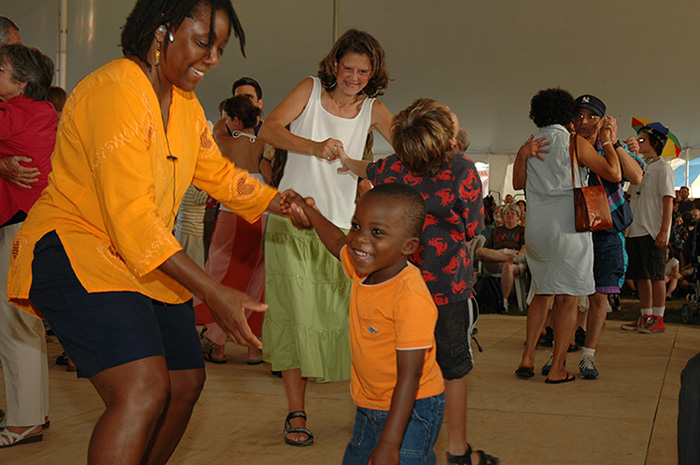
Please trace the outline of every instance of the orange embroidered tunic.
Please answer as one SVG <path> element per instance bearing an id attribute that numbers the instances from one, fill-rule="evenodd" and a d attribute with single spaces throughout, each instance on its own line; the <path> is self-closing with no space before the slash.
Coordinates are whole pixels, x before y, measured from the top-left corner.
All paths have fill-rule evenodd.
<path id="1" fill-rule="evenodd" d="M 112 61 L 83 79 L 72 92 L 66 104 L 59 129 L 48 186 L 32 209 L 13 242 L 7 293 L 11 302 L 28 312 L 39 315 L 28 299 L 32 279 L 31 266 L 35 243 L 48 232 L 56 230 L 79 280 L 88 292 L 133 291 L 167 303 L 181 303 L 192 297 L 186 288 L 156 268 L 182 248 L 172 234 L 174 220 L 184 193 L 190 184 L 208 193 L 251 223 L 259 218 L 276 193 L 274 189 L 261 184 L 222 157 L 207 125 L 204 112 L 194 93 L 173 89 L 166 137 L 155 92 L 140 67 L 130 60 L 123 58 Z"/>

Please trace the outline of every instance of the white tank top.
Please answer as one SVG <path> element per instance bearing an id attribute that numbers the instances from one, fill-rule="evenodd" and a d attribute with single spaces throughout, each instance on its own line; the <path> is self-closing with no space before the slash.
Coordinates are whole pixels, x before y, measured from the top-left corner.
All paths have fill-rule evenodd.
<path id="1" fill-rule="evenodd" d="M 280 192 L 291 188 L 304 197 L 313 197 L 319 209 L 327 219 L 340 228 L 349 228 L 354 210 L 354 202 L 357 184 L 357 176 L 349 172 L 340 173 L 336 171 L 341 165 L 339 161 L 329 162 L 310 155 L 296 153 L 290 151 L 279 187 Z M 305 108 L 297 118 L 291 122 L 290 129 L 293 134 L 318 142 L 331 138 L 342 141 L 347 155 L 354 159 L 361 159 L 370 125 L 372 105 L 375 99 L 366 98 L 358 115 L 351 119 L 335 116 L 324 109 L 321 104 L 321 84 L 319 78 L 313 77 L 313 89 Z"/>

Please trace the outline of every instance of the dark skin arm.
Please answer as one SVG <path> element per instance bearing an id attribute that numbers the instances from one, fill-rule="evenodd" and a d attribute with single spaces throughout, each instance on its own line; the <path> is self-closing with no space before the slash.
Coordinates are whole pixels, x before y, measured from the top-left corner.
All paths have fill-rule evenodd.
<path id="1" fill-rule="evenodd" d="M 262 348 L 262 343 L 251 331 L 244 314 L 246 308 L 255 311 L 265 311 L 268 306 L 252 299 L 244 293 L 225 286 L 215 281 L 200 268 L 184 251 L 180 250 L 173 255 L 157 268 L 186 287 L 197 297 L 208 305 L 215 320 L 219 325 L 235 343 L 250 347 Z"/>
<path id="2" fill-rule="evenodd" d="M 180 250 L 158 267 L 163 272 L 183 285 L 197 297 L 208 305 L 215 320 L 233 341 L 238 344 L 251 347 L 262 348 L 262 343 L 251 331 L 244 313 L 245 309 L 256 311 L 265 311 L 269 306 L 252 299 L 244 293 L 218 283 L 202 270 L 184 251 Z M 282 215 L 280 200 L 282 194 L 277 193 L 268 206 L 268 211 Z M 305 223 L 308 228 L 308 221 L 302 212 L 292 212 L 290 218 L 295 226 L 300 227 Z M 299 196 L 292 190 L 284 192 L 290 196 Z"/>
<path id="3" fill-rule="evenodd" d="M 369 457 L 368 465 L 400 464 L 399 450 L 415 403 L 424 361 L 425 349 L 417 350 L 397 350 L 397 365 L 398 379 L 395 387 L 387 420 L 379 441 Z"/>

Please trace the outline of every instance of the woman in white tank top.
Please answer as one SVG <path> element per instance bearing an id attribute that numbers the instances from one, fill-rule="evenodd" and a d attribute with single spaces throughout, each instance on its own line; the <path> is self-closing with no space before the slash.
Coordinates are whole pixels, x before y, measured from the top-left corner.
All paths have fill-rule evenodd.
<path id="1" fill-rule="evenodd" d="M 358 180 L 351 172 L 337 173 L 341 165 L 337 158 L 342 151 L 352 158 L 361 159 L 367 134 L 376 128 L 390 143 L 391 113 L 374 97 L 381 95 L 388 82 L 382 47 L 371 35 L 357 30 L 348 30 L 336 42 L 329 53 L 320 63 L 318 77 L 309 77 L 300 82 L 269 116 L 260 130 L 260 137 L 275 147 L 289 151 L 279 190 L 293 189 L 304 197 L 313 197 L 320 211 L 338 227 L 349 229 Z M 348 311 L 350 283 L 345 277 L 340 263 L 329 254 L 313 230 L 297 231 L 286 218 L 270 214 L 265 235 L 266 270 L 266 300 L 269 305 L 263 327 L 264 359 L 272 363 L 272 369 L 283 373 L 289 405 L 284 437 L 288 445 L 305 446 L 313 444 L 313 436 L 306 427 L 305 398 L 306 379 L 311 376 L 321 382 L 348 379 L 350 374 Z"/>

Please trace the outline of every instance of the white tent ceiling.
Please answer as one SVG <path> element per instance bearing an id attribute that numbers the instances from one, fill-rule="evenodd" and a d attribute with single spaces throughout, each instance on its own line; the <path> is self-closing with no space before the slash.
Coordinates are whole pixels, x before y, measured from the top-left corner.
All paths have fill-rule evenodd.
<path id="1" fill-rule="evenodd" d="M 574 94 L 591 93 L 606 101 L 609 114 L 618 118 L 621 139 L 634 134 L 630 126 L 632 115 L 660 121 L 670 127 L 692 159 L 700 154 L 700 4 L 695 0 L 669 0 L 662 2 L 591 0 L 581 2 L 509 0 L 482 1 L 468 0 L 337 0 L 340 32 L 352 26 L 371 32 L 384 46 L 392 80 L 382 100 L 394 113 L 418 97 L 431 97 L 449 104 L 472 137 L 471 157 L 485 161 L 492 154 L 512 154 L 535 128 L 528 118 L 529 100 L 540 89 L 556 86 L 568 89 Z M 216 118 L 217 103 L 229 94 L 231 83 L 243 74 L 257 78 L 264 88 L 265 109 L 269 112 L 299 80 L 316 72 L 318 62 L 331 46 L 334 0 L 233 0 L 247 34 L 247 59 L 243 59 L 232 42 L 219 66 L 196 89 L 209 118 Z M 135 1 L 131 0 L 69 0 L 67 90 L 84 75 L 112 58 L 120 56 L 119 42 L 120 28 Z M 1 1 L 0 14 L 10 17 L 19 25 L 24 43 L 40 47 L 50 56 L 56 56 L 58 0 Z M 390 150 L 381 138 L 376 138 L 379 153 Z"/>

